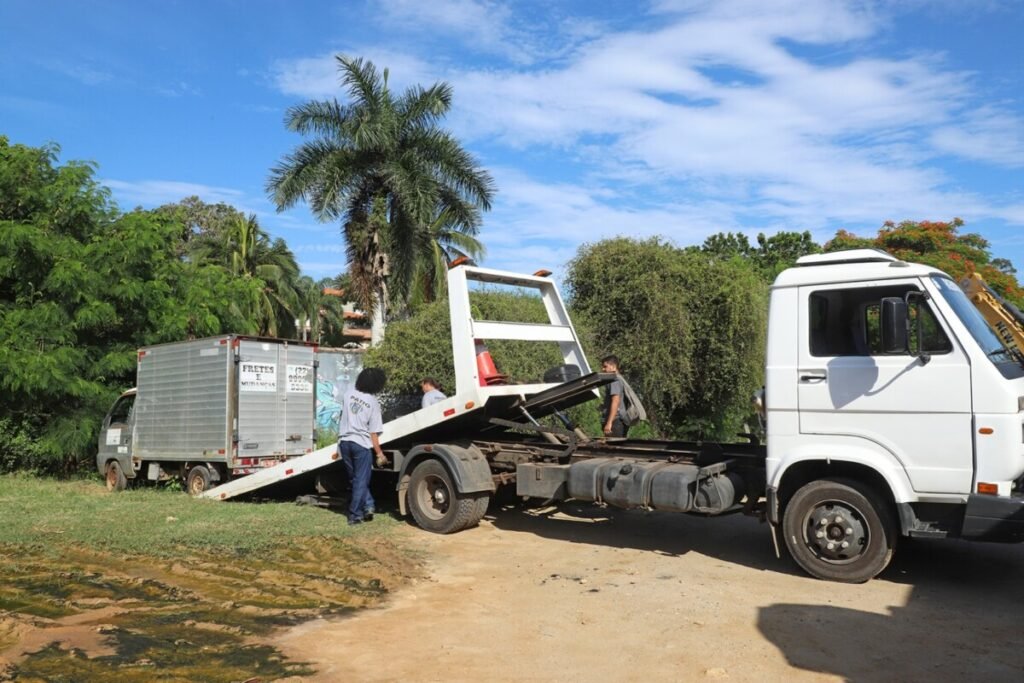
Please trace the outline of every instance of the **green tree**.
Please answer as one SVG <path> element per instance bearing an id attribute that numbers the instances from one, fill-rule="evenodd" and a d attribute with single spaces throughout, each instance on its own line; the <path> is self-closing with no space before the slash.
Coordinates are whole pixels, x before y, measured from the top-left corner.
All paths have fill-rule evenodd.
<path id="1" fill-rule="evenodd" d="M 236 208 L 221 202 L 210 204 L 193 195 L 174 203 L 161 206 L 154 210 L 158 214 L 166 215 L 182 224 L 181 240 L 185 254 L 212 249 L 225 240 L 225 234 L 234 221 L 245 215 Z"/>
<path id="2" fill-rule="evenodd" d="M 416 269 L 409 301 L 411 306 L 432 301 L 446 293 L 448 265 L 461 256 L 474 261 L 480 261 L 486 254 L 485 246 L 461 225 L 452 221 L 450 213 L 444 209 L 436 218 L 417 234 L 419 257 L 416 264 Z"/>
<path id="3" fill-rule="evenodd" d="M 294 329 L 299 306 L 295 287 L 299 277 L 299 270 L 294 255 L 282 239 L 271 239 L 259 224 L 254 214 L 244 215 L 239 213 L 227 219 L 220 229 L 219 241 L 207 240 L 192 250 L 192 258 L 197 261 L 215 263 L 226 267 L 233 276 L 259 281 L 261 294 L 247 315 L 258 324 L 257 332 L 262 335 L 278 336 L 279 332 Z"/>
<path id="4" fill-rule="evenodd" d="M 657 239 L 641 241 L 620 238 L 583 246 L 569 265 L 567 285 L 575 321 L 591 331 L 588 348 L 600 354 L 614 353 L 620 357 L 624 373 L 641 393 L 655 426 L 663 434 L 676 437 L 729 438 L 742 428 L 743 421 L 750 413 L 750 396 L 763 383 L 763 359 L 767 317 L 767 286 L 750 262 L 737 258 L 717 258 L 693 249 L 681 250 Z"/>
<path id="5" fill-rule="evenodd" d="M 489 209 L 494 183 L 450 133 L 440 128 L 438 123 L 451 108 L 452 89 L 441 81 L 426 89 L 416 85 L 396 97 L 388 85 L 388 70 L 380 72 L 372 62 L 338 55 L 337 66 L 351 101 L 345 104 L 336 100 L 312 101 L 290 108 L 287 114 L 287 128 L 310 138 L 272 168 L 267 190 L 280 211 L 305 200 L 320 221 L 340 220 L 348 254 L 354 294 L 361 307 L 383 322 L 390 291 L 395 301 L 407 302 L 423 252 L 421 235 L 438 215 L 447 212 L 448 222 L 459 232 L 475 236 L 481 223 L 481 211 Z M 379 324 L 375 326 L 378 338 L 383 327 Z"/>
<path id="6" fill-rule="evenodd" d="M 706 238 L 699 250 L 718 259 L 728 259 L 736 257 L 747 259 L 752 258 L 754 250 L 745 234 L 728 232 L 729 233 L 716 233 Z"/>
<path id="7" fill-rule="evenodd" d="M 766 237 L 763 233 L 759 233 L 757 237 L 758 247 L 754 258 L 757 268 L 769 283 L 773 280 L 784 270 L 793 266 L 800 257 L 821 252 L 823 248 L 814 241 L 809 231 L 805 231 L 801 233 L 789 231 L 781 231 Z"/>
<path id="8" fill-rule="evenodd" d="M 340 343 L 344 324 L 344 298 L 331 292 L 337 291 L 337 278 L 324 278 L 318 281 L 308 276 L 301 276 L 295 284 L 296 304 L 295 314 L 297 323 L 296 338 L 314 341 L 318 343 Z"/>
<path id="9" fill-rule="evenodd" d="M 716 259 L 725 259 L 738 258 L 749 261 L 757 270 L 763 280 L 770 283 L 784 270 L 794 265 L 799 257 L 822 252 L 822 248 L 813 239 L 810 232 L 781 231 L 770 236 L 760 232 L 757 236 L 757 246 L 752 246 L 746 236 L 741 233 L 717 233 L 707 238 L 698 250 Z"/>
<path id="10" fill-rule="evenodd" d="M 259 295 L 257 283 L 233 277 L 224 269 L 185 262 L 180 257 L 182 223 L 166 215 L 138 210 L 123 215 L 110 200 L 108 191 L 93 179 L 94 165 L 75 161 L 58 167 L 56 145 L 35 148 L 11 144 L 0 135 L 0 416 L 0 466 L 72 471 L 95 453 L 95 439 L 101 418 L 115 396 L 134 381 L 137 348 L 149 344 L 211 334 L 248 325 L 242 309 Z"/>

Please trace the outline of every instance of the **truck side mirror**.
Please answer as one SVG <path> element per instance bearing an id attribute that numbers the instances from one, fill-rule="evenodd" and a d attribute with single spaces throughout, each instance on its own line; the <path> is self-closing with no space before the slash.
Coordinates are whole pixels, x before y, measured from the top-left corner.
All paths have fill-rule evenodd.
<path id="1" fill-rule="evenodd" d="M 904 299 L 897 297 L 884 297 L 881 301 L 881 333 L 882 349 L 884 353 L 907 353 L 909 349 L 908 326 L 908 305 Z"/>

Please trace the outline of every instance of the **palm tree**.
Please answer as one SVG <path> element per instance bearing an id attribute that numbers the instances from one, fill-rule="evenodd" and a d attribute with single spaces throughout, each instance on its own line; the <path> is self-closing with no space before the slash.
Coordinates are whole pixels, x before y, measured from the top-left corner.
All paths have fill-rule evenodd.
<path id="1" fill-rule="evenodd" d="M 420 254 L 417 264 L 416 274 L 409 300 L 410 304 L 431 302 L 446 291 L 446 274 L 450 264 L 456 259 L 464 256 L 474 261 L 479 261 L 487 253 L 484 245 L 476 238 L 474 233 L 467 232 L 462 226 L 452 221 L 450 215 L 446 210 L 442 210 L 435 219 L 423 228 L 417 235 L 417 248 Z"/>
<path id="2" fill-rule="evenodd" d="M 342 84 L 347 87 L 351 102 L 312 101 L 290 108 L 285 119 L 288 129 L 310 137 L 272 168 L 267 190 L 280 211 L 304 199 L 320 221 L 340 220 L 347 249 L 354 298 L 375 319 L 375 343 L 381 337 L 390 293 L 398 301 L 408 301 L 422 254 L 420 235 L 440 212 L 447 212 L 450 226 L 471 237 L 479 231 L 482 210 L 488 210 L 493 193 L 493 180 L 446 130 L 439 128 L 439 121 L 451 108 L 452 89 L 441 81 L 426 89 L 415 85 L 396 97 L 388 86 L 388 70 L 379 71 L 372 62 L 340 56 L 336 57 Z"/>
<path id="3" fill-rule="evenodd" d="M 240 214 L 227 223 L 221 240 L 207 242 L 193 254 L 198 259 L 221 264 L 236 277 L 257 278 L 263 282 L 261 295 L 247 315 L 256 322 L 260 335 L 277 336 L 280 329 L 286 329 L 295 318 L 293 314 L 297 307 L 295 284 L 299 276 L 299 270 L 294 255 L 281 238 L 273 239 L 260 227 L 254 213 L 247 216 Z"/>
<path id="4" fill-rule="evenodd" d="M 336 278 L 324 278 L 316 282 L 310 276 L 302 276 L 297 282 L 295 287 L 297 307 L 296 311 L 297 337 L 323 344 L 324 339 L 340 339 L 344 325 L 344 301 L 337 295 Z"/>

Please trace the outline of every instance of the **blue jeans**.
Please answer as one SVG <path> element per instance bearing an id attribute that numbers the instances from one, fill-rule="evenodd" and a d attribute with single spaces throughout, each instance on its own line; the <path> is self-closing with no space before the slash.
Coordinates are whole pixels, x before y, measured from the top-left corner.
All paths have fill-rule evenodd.
<path id="1" fill-rule="evenodd" d="M 338 446 L 342 461 L 352 486 L 352 493 L 348 516 L 350 522 L 362 520 L 365 514 L 373 513 L 375 505 L 369 489 L 369 485 L 372 469 L 372 450 L 356 443 L 348 441 L 339 441 Z"/>

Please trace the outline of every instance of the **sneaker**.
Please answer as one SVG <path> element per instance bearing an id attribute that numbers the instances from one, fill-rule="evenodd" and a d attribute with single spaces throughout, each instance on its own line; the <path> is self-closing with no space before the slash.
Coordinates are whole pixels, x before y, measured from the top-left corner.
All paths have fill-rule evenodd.
<path id="1" fill-rule="evenodd" d="M 373 510 L 369 510 L 364 513 L 363 517 L 363 521 L 364 521 L 368 522 L 373 520 L 374 516 L 374 512 Z"/>
<path id="2" fill-rule="evenodd" d="M 354 518 L 348 518 L 348 525 L 352 526 L 353 525 L 361 524 L 363 520 L 362 519 Z"/>

